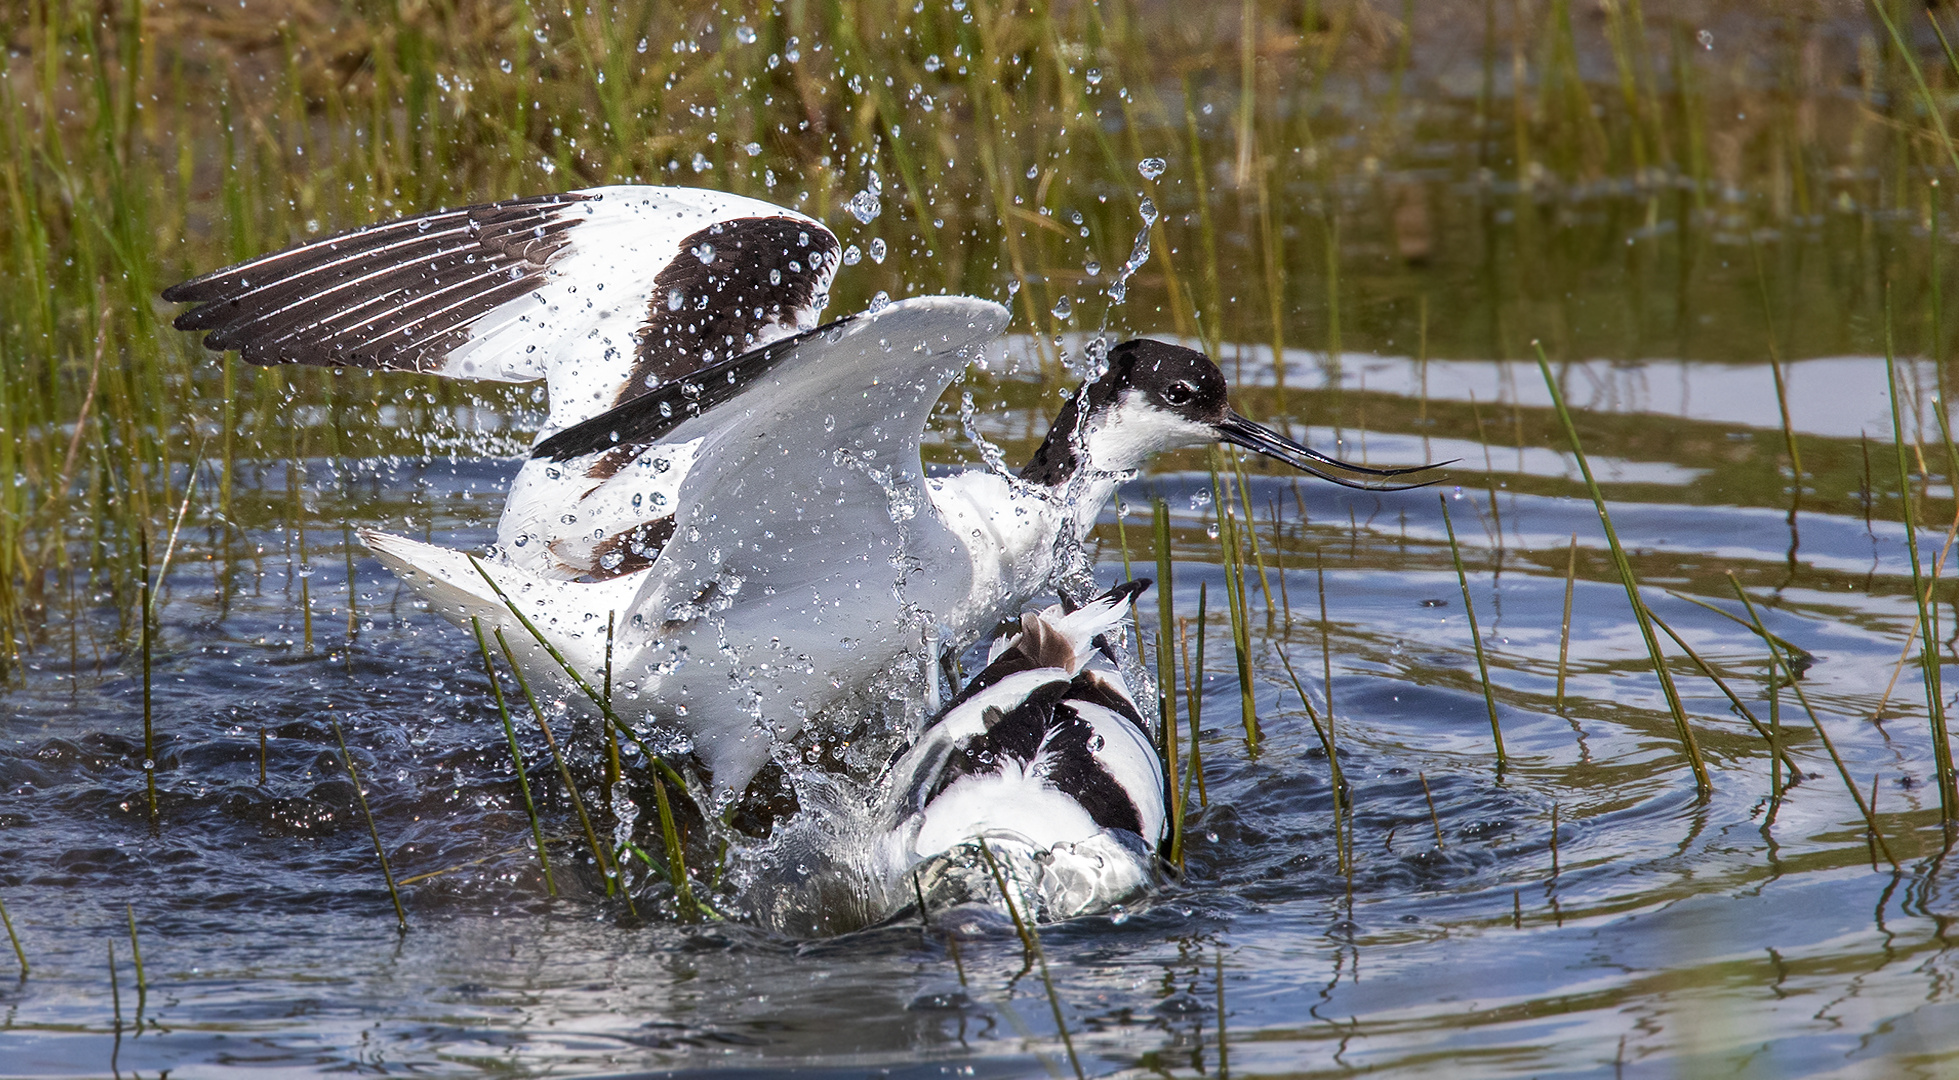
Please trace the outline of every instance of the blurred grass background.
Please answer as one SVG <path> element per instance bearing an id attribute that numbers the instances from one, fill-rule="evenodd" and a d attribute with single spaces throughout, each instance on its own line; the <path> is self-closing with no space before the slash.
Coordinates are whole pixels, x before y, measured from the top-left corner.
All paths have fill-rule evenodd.
<path id="1" fill-rule="evenodd" d="M 1011 301 L 1017 330 L 1042 340 L 1096 326 L 1151 200 L 1153 251 L 1112 326 L 1198 337 L 1223 356 L 1244 345 L 1316 350 L 1331 367 L 1347 349 L 1439 357 L 1519 358 L 1540 338 L 1553 357 L 1693 358 L 1881 352 L 1887 328 L 1903 352 L 1944 359 L 1952 349 L 1936 247 L 1958 161 L 1945 134 L 1959 67 L 1944 43 L 1959 17 L 1923 2 L 1549 0 L 1302 0 L 1234 3 L 814 0 L 756 3 L 195 2 L 7 3 L 0 110 L 0 674 L 17 679 L 62 617 L 91 621 L 114 648 L 132 643 L 141 533 L 158 559 L 193 499 L 221 545 L 244 519 L 300 514 L 233 484 L 237 466 L 341 455 L 427 454 L 452 405 L 532 408 L 532 391 L 300 369 L 243 372 L 173 330 L 157 290 L 179 279 L 313 236 L 433 207 L 621 181 L 713 187 L 771 199 L 826 220 L 863 258 L 840 276 L 831 312 L 855 311 L 873 296 L 957 290 Z M 1252 398 L 1267 414 L 1388 423 L 1362 396 L 1288 390 L 1281 384 Z M 1824 503 L 1872 505 L 1870 464 L 1816 454 Z M 1475 433 L 1483 418 L 1423 404 L 1421 423 Z M 1554 441 L 1549 418 L 1517 416 L 1517 440 Z M 1603 436 L 1620 447 L 1676 436 L 1648 427 Z M 1762 474 L 1768 501 L 1781 490 L 1772 450 Z"/>

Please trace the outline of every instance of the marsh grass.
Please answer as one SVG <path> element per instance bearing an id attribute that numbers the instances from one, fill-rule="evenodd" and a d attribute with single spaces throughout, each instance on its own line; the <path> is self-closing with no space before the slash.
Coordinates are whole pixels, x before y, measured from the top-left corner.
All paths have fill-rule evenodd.
<path id="1" fill-rule="evenodd" d="M 1753 602 L 1737 578 L 1730 571 L 1729 580 L 1736 595 L 1742 602 L 1757 633 L 1767 646 L 1769 654 L 1768 678 L 1773 685 L 1778 678 L 1786 679 L 1786 684 L 1796 695 L 1848 792 L 1855 803 L 1877 848 L 1894 869 L 1901 866 L 1893 855 L 1873 812 L 1835 747 L 1819 715 L 1811 703 L 1778 644 L 1766 631 Z"/>
<path id="2" fill-rule="evenodd" d="M 1565 693 L 1568 669 L 1572 609 L 1575 590 L 1578 547 L 1576 532 L 1571 537 L 1568 553 L 1560 630 L 1557 673 L 1554 703 L 1556 711 L 1562 713 L 1565 707 Z"/>
<path id="3" fill-rule="evenodd" d="M 1661 653 L 1646 606 L 1640 596 L 1637 578 L 1612 524 L 1608 507 L 1586 457 L 1574 423 L 1541 344 L 1534 343 L 1538 365 L 1569 446 L 1578 465 L 1599 516 L 1612 556 L 1670 712 L 1684 753 L 1692 769 L 1698 788 L 1703 795 L 1711 791 L 1711 780 L 1670 672 Z"/>
<path id="4" fill-rule="evenodd" d="M 545 883 L 547 895 L 556 896 L 557 891 L 548 859 L 547 847 L 528 780 L 522 753 L 488 646 L 479 619 L 472 617 L 471 625 L 482 659 L 496 709 L 503 728 L 531 830 L 539 864 Z"/>
<path id="5" fill-rule="evenodd" d="M 1773 763 L 1772 794 L 1779 796 L 1781 792 L 1779 777 L 1780 769 L 1785 767 L 1789 770 L 1792 786 L 1800 780 L 1800 771 L 1780 739 L 1779 726 L 1773 719 L 1770 726 L 1765 727 L 1722 677 L 1668 624 L 1648 607 L 1647 615 L 1727 698 L 1732 709 L 1744 718 L 1764 740 L 1768 747 Z"/>
<path id="6" fill-rule="evenodd" d="M 1459 546 L 1448 509 L 1448 497 L 1444 495 L 1439 498 L 1453 562 L 1457 575 L 1478 668 L 1479 681 L 1491 726 L 1497 769 L 1500 776 L 1507 762 L 1497 710 L 1495 695 L 1481 633 L 1478 626 Z M 1494 506 L 1494 491 L 1491 499 Z"/>
<path id="7" fill-rule="evenodd" d="M 357 802 L 369 831 L 372 842 L 397 919 L 398 931 L 404 933 L 408 930 L 405 913 L 394 876 L 358 774 L 337 718 L 329 718 L 340 749 L 342 761 L 352 783 Z"/>
<path id="8" fill-rule="evenodd" d="M 138 997 L 134 1021 L 136 1028 L 140 1031 L 143 1025 L 143 1017 L 147 1002 L 147 981 L 136 922 L 133 911 L 133 905 L 126 903 L 126 911 L 132 960 Z"/>
<path id="9" fill-rule="evenodd" d="M 1951 830 L 1959 813 L 1959 785 L 1955 784 L 1952 755 L 1946 725 L 1941 656 L 1929 598 L 1937 579 L 1927 579 L 1921 565 L 1912 492 L 1906 456 L 1898 378 L 1887 319 L 1885 351 L 1895 445 L 1900 449 L 1896 456 L 1906 541 L 1912 573 L 1912 594 L 1918 606 L 1917 628 L 1922 637 L 1920 661 L 1925 691 L 1942 823 Z M 1935 405 L 1943 426 L 1944 403 Z"/>
<path id="10" fill-rule="evenodd" d="M 3 901 L 0 899 L 0 925 L 4 925 L 10 943 L 20 968 L 20 979 L 25 980 L 31 972 L 31 967 L 17 932 Z"/>
<path id="11" fill-rule="evenodd" d="M 687 784 L 674 767 L 644 745 L 638 734 L 616 713 L 611 702 L 609 662 L 606 677 L 607 693 L 599 693 L 589 682 L 536 627 L 474 556 L 469 559 L 485 582 L 536 643 L 548 655 L 568 680 L 597 707 L 610 729 L 627 738 L 648 762 L 653 773 L 650 778 L 667 858 L 667 871 L 681 917 L 691 919 L 713 913 L 696 898 L 689 877 L 667 786 L 670 782 L 676 791 L 687 792 Z M 494 632 L 505 658 L 552 745 L 553 753 L 601 868 L 608 874 L 607 894 L 611 893 L 613 879 L 609 861 L 600 852 L 597 840 L 572 781 L 510 647 L 500 629 Z M 633 906 L 629 891 L 625 896 L 629 909 Z"/>
<path id="12" fill-rule="evenodd" d="M 506 663 L 512 672 L 543 736 L 596 865 L 604 882 L 604 891 L 607 897 L 624 888 L 625 882 L 608 856 L 606 845 L 601 843 L 566 759 L 543 711 L 500 628 L 493 633 Z M 631 896 L 627 894 L 627 903 L 631 905 Z"/>
<path id="13" fill-rule="evenodd" d="M 1070 1064 L 1078 1080 L 1083 1080 L 1085 1075 L 1068 1030 L 1059 997 L 1054 985 L 1045 953 L 1037 933 L 1023 917 L 1009 887 L 1005 873 L 984 839 L 978 839 L 978 846 L 1001 897 L 1007 908 L 1011 920 L 1027 954 L 1038 966 L 1052 1014 Z"/>

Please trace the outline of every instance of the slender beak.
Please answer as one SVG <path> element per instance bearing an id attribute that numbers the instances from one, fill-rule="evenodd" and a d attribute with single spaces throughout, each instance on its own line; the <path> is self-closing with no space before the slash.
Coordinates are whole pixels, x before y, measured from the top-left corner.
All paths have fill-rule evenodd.
<path id="1" fill-rule="evenodd" d="M 1225 417 L 1216 427 L 1220 440 L 1255 452 L 1339 485 L 1364 490 L 1391 491 L 1422 487 L 1441 481 L 1439 476 L 1412 482 L 1397 482 L 1395 478 L 1437 469 L 1449 462 L 1386 469 L 1374 468 L 1350 463 L 1322 454 L 1227 409 Z"/>

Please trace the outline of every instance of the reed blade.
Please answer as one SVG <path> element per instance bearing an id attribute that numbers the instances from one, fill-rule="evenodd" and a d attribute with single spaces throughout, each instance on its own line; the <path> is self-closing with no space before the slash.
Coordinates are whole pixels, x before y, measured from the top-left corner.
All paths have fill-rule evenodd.
<path id="1" fill-rule="evenodd" d="M 1560 422 L 1600 519 L 1615 565 L 1618 570 L 1652 665 L 1675 724 L 1678 737 L 1695 777 L 1697 789 L 1704 797 L 1712 791 L 1712 784 L 1699 747 L 1687 719 L 1684 706 L 1660 650 L 1658 641 L 1640 595 L 1636 576 L 1612 523 L 1607 505 L 1586 457 L 1574 422 L 1541 344 L 1533 341 L 1537 362 Z"/>
<path id="2" fill-rule="evenodd" d="M 379 860 L 386 884 L 398 920 L 398 931 L 405 933 L 407 929 L 405 913 L 393 875 L 370 808 L 361 785 L 360 777 L 352 759 L 337 718 L 329 718 L 340 749 L 342 760 L 352 782 L 358 803 L 369 830 L 374 849 Z"/>
<path id="3" fill-rule="evenodd" d="M 1499 776 L 1508 763 L 1502 737 L 1493 687 L 1490 677 L 1486 655 L 1476 618 L 1457 539 L 1448 509 L 1448 496 L 1442 495 L 1440 501 L 1454 565 L 1458 578 L 1479 671 L 1479 678 L 1492 732 Z"/>
<path id="4" fill-rule="evenodd" d="M 1733 589 L 1746 608 L 1768 645 L 1770 657 L 1770 678 L 1772 682 L 1779 677 L 1786 676 L 1790 687 L 1794 690 L 1840 777 L 1862 816 L 1878 848 L 1895 869 L 1899 868 L 1898 860 L 1893 856 L 1880 828 L 1858 785 L 1852 778 L 1820 718 L 1788 666 L 1787 661 L 1774 641 L 1769 640 L 1753 603 L 1731 570 L 1727 576 Z"/>
<path id="5" fill-rule="evenodd" d="M 528 780 L 525 766 L 515 730 L 479 619 L 472 616 L 471 625 L 490 685 L 494 702 L 503 728 L 523 799 L 541 870 L 545 880 L 547 895 L 556 896 L 557 890 L 549 863 L 546 845 Z"/>
<path id="6" fill-rule="evenodd" d="M 1918 606 L 1918 626 L 1921 637 L 1921 671 L 1925 689 L 1942 823 L 1950 830 L 1959 818 L 1959 783 L 1956 779 L 1945 714 L 1939 645 L 1928 599 L 1932 585 L 1926 581 L 1918 548 L 1916 514 L 1907 462 L 1898 379 L 1887 306 L 1885 329 L 1886 369 L 1897 463 L 1901 509 L 1912 572 L 1912 594 Z M 1944 406 L 1941 401 L 1936 408 L 1942 415 Z"/>

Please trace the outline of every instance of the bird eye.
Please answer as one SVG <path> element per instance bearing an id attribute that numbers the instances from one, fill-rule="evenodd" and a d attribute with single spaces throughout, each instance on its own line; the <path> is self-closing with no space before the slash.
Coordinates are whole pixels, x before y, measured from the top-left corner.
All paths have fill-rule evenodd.
<path id="1" fill-rule="evenodd" d="M 1186 404 L 1193 400 L 1196 395 L 1196 388 L 1188 382 L 1178 382 L 1170 385 L 1163 392 L 1164 399 L 1169 405 L 1178 406 Z"/>

